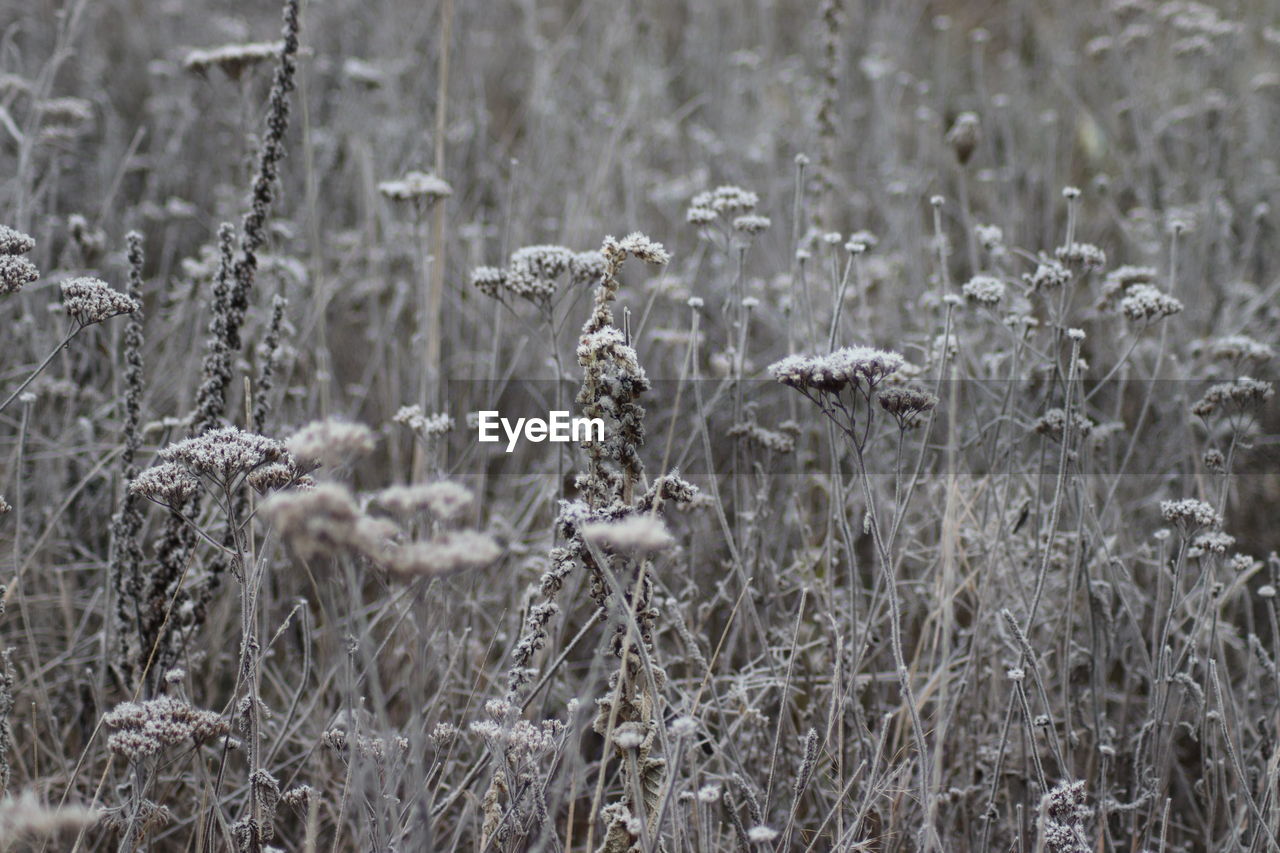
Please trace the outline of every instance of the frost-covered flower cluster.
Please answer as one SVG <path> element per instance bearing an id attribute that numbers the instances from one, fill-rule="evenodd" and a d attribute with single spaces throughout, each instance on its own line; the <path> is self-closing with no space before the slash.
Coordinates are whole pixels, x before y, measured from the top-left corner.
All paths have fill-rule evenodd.
<path id="1" fill-rule="evenodd" d="M 1005 286 L 999 279 L 988 275 L 976 275 L 962 286 L 962 293 L 966 299 L 972 303 L 988 306 L 998 305 L 1005 295 Z"/>
<path id="2" fill-rule="evenodd" d="M 434 174 L 411 170 L 399 179 L 380 183 L 377 188 L 383 196 L 394 201 L 403 202 L 413 202 L 417 204 L 432 204 L 453 194 L 453 189 L 446 181 Z"/>
<path id="3" fill-rule="evenodd" d="M 89 277 L 75 277 L 62 282 L 60 287 L 64 306 L 66 313 L 83 327 L 102 322 L 122 314 L 128 314 L 140 310 L 141 306 L 137 300 L 112 288 L 101 280 Z"/>
<path id="4" fill-rule="evenodd" d="M 157 755 L 169 747 L 189 742 L 194 745 L 228 732 L 227 722 L 220 714 L 195 708 L 186 702 L 170 696 L 162 696 L 155 699 L 139 702 L 127 702 L 117 706 L 103 717 L 103 724 L 115 730 L 108 739 L 108 746 L 111 751 L 133 762 Z"/>
<path id="5" fill-rule="evenodd" d="M 465 530 L 446 532 L 430 539 L 401 545 L 390 550 L 385 562 L 387 567 L 400 575 L 433 577 L 481 569 L 493 564 L 501 555 L 502 550 L 490 535 L 476 531 Z"/>
<path id="6" fill-rule="evenodd" d="M 600 521 L 584 525 L 581 530 L 583 536 L 587 541 L 612 552 L 638 555 L 659 552 L 672 546 L 675 542 L 662 521 L 650 514 L 633 514 L 617 521 Z"/>
<path id="7" fill-rule="evenodd" d="M 146 469 L 130 482 L 129 489 L 134 494 L 173 507 L 181 506 L 201 490 L 201 482 L 186 466 L 172 462 L 165 462 Z"/>
<path id="8" fill-rule="evenodd" d="M 921 425 L 925 414 L 934 409 L 939 401 L 937 395 L 915 385 L 905 384 L 901 385 L 890 385 L 880 390 L 877 397 L 880 406 L 897 421 L 901 429 L 910 429 Z"/>
<path id="9" fill-rule="evenodd" d="M 826 355 L 809 356 L 793 355 L 776 362 L 768 368 L 770 373 L 778 382 L 800 389 L 811 389 L 823 392 L 837 392 L 853 384 L 865 391 L 873 388 L 905 364 L 902 356 L 896 353 L 865 346 L 855 346 L 838 349 Z"/>
<path id="10" fill-rule="evenodd" d="M 277 492 L 263 502 L 261 510 L 300 557 L 310 559 L 347 554 L 363 557 L 401 576 L 436 576 L 481 568 L 490 565 L 501 556 L 501 548 L 488 534 L 467 530 L 439 530 L 431 538 L 409 542 L 404 530 L 390 519 L 371 515 L 359 504 L 348 489 L 336 483 L 321 483 L 310 489 Z M 441 482 L 422 486 L 394 487 L 377 495 L 374 502 L 404 518 L 427 507 L 440 521 L 446 520 L 468 504 L 471 494 L 456 484 Z"/>
<path id="11" fill-rule="evenodd" d="M 473 495 L 467 488 L 453 481 L 441 480 L 423 484 L 391 486 L 379 492 L 374 499 L 376 503 L 398 517 L 407 518 L 426 512 L 438 519 L 448 520 L 455 517 L 472 503 Z"/>
<path id="12" fill-rule="evenodd" d="M 585 285 L 599 280 L 605 272 L 605 260 L 599 251 L 575 252 L 562 246 L 552 245 L 536 245 L 522 248 L 513 253 L 506 268 L 484 266 L 475 268 L 471 275 L 471 284 L 486 295 L 498 299 L 513 296 L 542 305 L 548 304 L 565 278 L 573 285 Z"/>
<path id="13" fill-rule="evenodd" d="M 424 438 L 435 438 L 451 431 L 455 425 L 454 419 L 446 413 L 437 413 L 429 416 L 425 414 L 421 406 L 415 404 L 408 406 L 401 407 L 392 418 L 393 422 L 406 426 Z"/>
<path id="14" fill-rule="evenodd" d="M 271 61 L 281 52 L 284 43 L 277 41 L 234 44 L 190 51 L 182 60 L 183 69 L 193 73 L 202 74 L 216 67 L 232 79 L 239 79 L 244 71 L 259 64 Z"/>
<path id="15" fill-rule="evenodd" d="M 19 292 L 26 284 L 36 281 L 39 277 L 38 269 L 23 256 L 34 248 L 35 242 L 30 236 L 7 226 L 0 225 L 0 295 Z"/>
<path id="16" fill-rule="evenodd" d="M 1037 434 L 1044 435 L 1056 441 L 1061 441 L 1067 426 L 1067 416 L 1062 408 L 1054 408 L 1047 411 L 1035 423 L 1034 430 Z M 1094 427 L 1094 422 L 1088 418 L 1076 412 L 1072 412 L 1071 421 L 1071 430 L 1072 436 L 1077 438 L 1086 437 L 1091 433 Z"/>
<path id="17" fill-rule="evenodd" d="M 287 450 L 281 442 L 257 434 L 244 431 L 234 425 L 210 431 L 166 447 L 157 454 L 162 461 L 181 464 L 196 476 L 207 476 L 223 484 L 230 484 L 235 477 L 247 474 L 266 464 L 283 461 L 288 458 Z"/>
<path id="18" fill-rule="evenodd" d="M 759 201 L 757 194 L 737 186 L 723 185 L 713 190 L 702 192 L 694 196 L 686 213 L 686 219 L 689 223 L 697 226 L 708 225 L 718 220 L 722 215 L 739 217 L 750 214 L 754 211 Z"/>
<path id="19" fill-rule="evenodd" d="M 1184 309 L 1181 301 L 1148 284 L 1135 284 L 1127 288 L 1124 297 L 1119 300 L 1119 310 L 1129 321 L 1137 323 L 1151 323 L 1180 312 Z"/>
<path id="20" fill-rule="evenodd" d="M 1061 263 L 1069 267 L 1089 271 L 1095 271 L 1103 268 L 1106 264 L 1106 254 L 1102 249 L 1095 245 L 1087 243 L 1075 242 L 1068 245 L 1058 247 L 1055 251 L 1055 257 Z"/>
<path id="21" fill-rule="evenodd" d="M 284 538 L 299 556 L 308 559 L 354 551 L 371 556 L 381 556 L 395 531 L 394 525 L 368 516 L 360 507 L 348 489 L 335 483 L 321 483 L 312 489 L 297 491 L 290 490 L 274 494 L 261 504 L 261 513 L 276 526 Z"/>
<path id="22" fill-rule="evenodd" d="M 1161 514 L 1164 520 L 1177 526 L 1183 533 L 1188 535 L 1204 528 L 1216 528 L 1221 526 L 1223 518 L 1210 504 L 1197 499 L 1185 498 L 1178 500 L 1161 501 Z"/>
<path id="23" fill-rule="evenodd" d="M 34 790 L 28 789 L 16 795 L 7 795 L 0 799 L 0 839 L 4 839 L 7 849 L 27 849 L 21 840 L 27 838 L 52 836 L 61 832 L 72 832 L 93 826 L 101 818 L 101 811 L 78 805 L 51 806 L 38 797 Z"/>
<path id="24" fill-rule="evenodd" d="M 969 162 L 981 139 L 981 130 L 979 117 L 976 113 L 969 111 L 959 113 L 946 135 L 945 140 L 961 165 L 965 165 Z"/>
<path id="25" fill-rule="evenodd" d="M 375 446 L 375 439 L 372 431 L 366 425 L 329 419 L 309 423 L 285 441 L 285 446 L 297 464 L 305 468 L 320 467 L 336 467 L 372 451 Z"/>
<path id="26" fill-rule="evenodd" d="M 1101 307 L 1110 307 L 1117 300 L 1123 296 L 1130 287 L 1140 284 L 1153 285 L 1157 275 L 1157 271 L 1154 267 L 1129 265 L 1123 265 L 1107 273 L 1103 281 Z"/>
<path id="27" fill-rule="evenodd" d="M 601 251 L 607 262 L 620 263 L 621 259 L 629 256 L 646 263 L 661 265 L 668 263 L 671 257 L 662 244 L 652 240 L 641 232 L 633 232 L 620 240 L 608 235 L 604 239 Z"/>
<path id="28" fill-rule="evenodd" d="M 1216 339 L 1209 345 L 1208 354 L 1213 360 L 1229 362 L 1238 365 L 1249 363 L 1256 366 L 1266 363 L 1273 357 L 1274 352 L 1271 346 L 1244 335 L 1230 335 Z"/>
<path id="29" fill-rule="evenodd" d="M 1212 385 L 1200 399 L 1191 407 L 1191 412 L 1198 417 L 1207 418 L 1219 412 L 1228 417 L 1255 414 L 1262 405 L 1274 395 L 1273 383 L 1248 377 L 1241 377 L 1231 381 Z"/>
<path id="30" fill-rule="evenodd" d="M 1046 853 L 1090 853 L 1095 847 L 1087 831 L 1087 825 L 1094 815 L 1088 804 L 1084 781 L 1062 782 L 1044 795 L 1040 804 L 1043 821 L 1041 828 L 1042 840 Z"/>
<path id="31" fill-rule="evenodd" d="M 1042 257 L 1033 273 L 1023 275 L 1023 280 L 1033 291 L 1045 291 L 1064 287 L 1071 279 L 1071 274 L 1063 265 L 1055 261 Z"/>

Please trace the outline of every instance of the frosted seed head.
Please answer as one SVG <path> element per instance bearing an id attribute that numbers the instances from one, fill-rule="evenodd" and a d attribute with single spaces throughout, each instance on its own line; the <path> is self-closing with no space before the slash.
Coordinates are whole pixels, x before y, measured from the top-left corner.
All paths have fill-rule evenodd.
<path id="1" fill-rule="evenodd" d="M 649 514 L 634 514 L 618 521 L 588 523 L 581 528 L 582 535 L 588 541 L 611 552 L 635 554 L 647 554 L 659 552 L 673 546 L 674 540 L 661 521 Z"/>
<path id="2" fill-rule="evenodd" d="M 99 279 L 87 277 L 79 277 L 65 280 L 60 284 L 65 312 L 82 326 L 86 326 L 102 322 L 116 316 L 140 310 L 141 306 L 137 300 L 113 289 Z"/>
<path id="3" fill-rule="evenodd" d="M 33 238 L 22 232 L 8 226 L 0 225 L 0 255 L 19 255 L 28 253 L 34 248 L 35 242 Z"/>

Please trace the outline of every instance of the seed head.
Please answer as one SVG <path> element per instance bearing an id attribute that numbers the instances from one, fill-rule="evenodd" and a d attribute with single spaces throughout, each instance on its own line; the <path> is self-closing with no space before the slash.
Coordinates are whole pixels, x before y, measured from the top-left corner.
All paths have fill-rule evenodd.
<path id="1" fill-rule="evenodd" d="M 19 255 L 28 253 L 35 247 L 35 241 L 29 235 L 5 225 L 0 225 L 0 255 Z"/>
<path id="2" fill-rule="evenodd" d="M 87 326 L 107 320 L 118 315 L 131 313 L 141 308 L 140 302 L 111 288 L 103 281 L 88 277 L 77 277 L 61 282 L 61 292 L 66 313 L 82 326 Z"/>
<path id="3" fill-rule="evenodd" d="M 988 306 L 995 306 L 1003 299 L 1005 292 L 1005 286 L 999 279 L 988 275 L 976 275 L 962 286 L 962 295 L 972 303 Z"/>
<path id="4" fill-rule="evenodd" d="M 380 183 L 377 188 L 383 196 L 394 201 L 431 205 L 453 194 L 453 189 L 448 183 L 434 174 L 411 170 L 399 179 Z"/>
<path id="5" fill-rule="evenodd" d="M 956 118 L 952 126 L 946 134 L 946 142 L 951 148 L 961 166 L 967 165 L 981 139 L 980 122 L 976 113 L 970 112 L 962 112 Z"/>
<path id="6" fill-rule="evenodd" d="M 633 514 L 619 521 L 595 522 L 584 525 L 581 532 L 586 540 L 612 552 L 636 554 L 656 553 L 672 546 L 675 542 L 660 520 L 649 514 Z"/>

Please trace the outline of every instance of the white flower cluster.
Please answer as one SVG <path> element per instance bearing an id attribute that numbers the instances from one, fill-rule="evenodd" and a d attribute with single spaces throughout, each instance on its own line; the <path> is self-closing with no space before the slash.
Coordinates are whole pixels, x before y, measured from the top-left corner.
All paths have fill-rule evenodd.
<path id="1" fill-rule="evenodd" d="M 64 307 L 67 314 L 82 326 L 87 326 L 107 320 L 118 315 L 132 313 L 142 308 L 138 301 L 127 295 L 115 290 L 99 279 L 88 277 L 77 277 L 61 282 L 61 290 Z"/>

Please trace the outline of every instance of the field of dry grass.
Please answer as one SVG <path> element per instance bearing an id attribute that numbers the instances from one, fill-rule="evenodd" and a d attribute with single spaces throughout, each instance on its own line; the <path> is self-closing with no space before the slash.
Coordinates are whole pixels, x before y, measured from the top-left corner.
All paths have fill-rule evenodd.
<path id="1" fill-rule="evenodd" d="M 1280 850 L 1280 531 L 1280 430 L 1271 383 L 1280 336 L 1280 161 L 1280 7 L 1275 0 L 1029 2 L 409 0 L 190 3 L 177 0 L 0 0 L 0 851 L 797 851 L 1119 853 Z M 484 413 L 599 419 L 603 440 L 481 440 Z"/>

